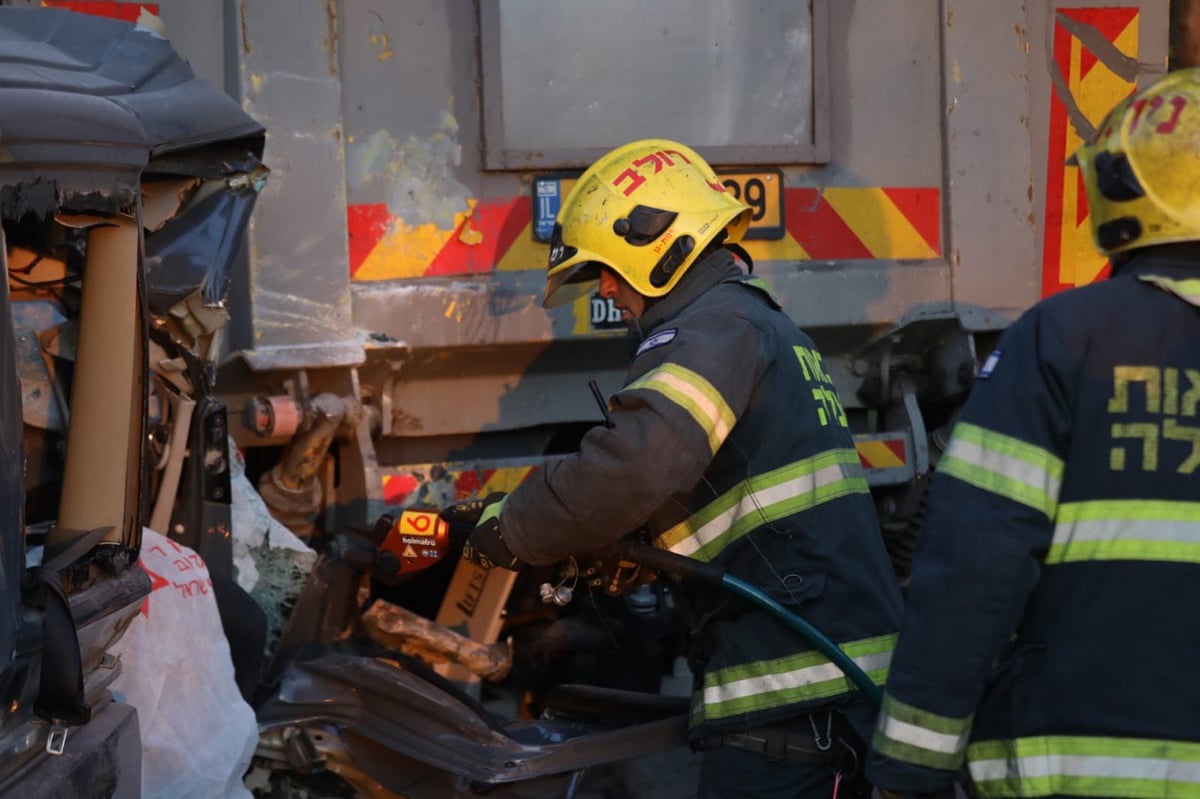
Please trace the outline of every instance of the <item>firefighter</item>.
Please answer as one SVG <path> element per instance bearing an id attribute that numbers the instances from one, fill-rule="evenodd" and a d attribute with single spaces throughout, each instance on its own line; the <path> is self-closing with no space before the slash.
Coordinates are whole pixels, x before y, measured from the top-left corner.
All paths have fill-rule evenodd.
<path id="1" fill-rule="evenodd" d="M 645 139 L 617 148 L 590 166 L 564 201 L 552 236 L 546 306 L 558 304 L 595 285 L 623 311 L 638 340 L 624 386 L 609 400 L 610 426 L 596 426 L 583 437 L 579 452 L 538 470 L 508 497 L 487 507 L 464 552 L 474 561 L 514 569 L 520 564 L 552 564 L 574 554 L 592 552 L 638 528 L 646 528 L 659 546 L 724 568 L 759 587 L 841 644 L 876 681 L 883 681 L 902 604 L 846 417 L 819 351 L 785 314 L 766 284 L 744 272 L 731 251 L 750 223 L 750 209 L 733 197 L 698 153 L 677 142 Z M 781 624 L 722 592 L 683 585 L 695 622 L 690 662 L 697 677 L 690 732 L 694 748 L 706 751 L 701 768 L 702 795 L 725 797 L 829 797 L 838 772 L 853 770 L 858 728 L 865 742 L 875 714 L 833 664 Z"/>
<path id="2" fill-rule="evenodd" d="M 1200 458 L 1200 197 L 1200 71 L 1173 72 L 1117 105 L 1101 125 L 1098 136 L 1074 155 L 1085 183 L 1093 240 L 1112 265 L 1112 278 L 1056 295 L 1037 304 L 1008 329 L 982 367 L 934 479 L 899 641 L 874 739 L 867 774 L 896 797 L 946 793 L 964 764 L 968 791 L 979 797 L 1178 797 L 1200 795 L 1200 684 L 1195 673 L 1200 647 Z"/>

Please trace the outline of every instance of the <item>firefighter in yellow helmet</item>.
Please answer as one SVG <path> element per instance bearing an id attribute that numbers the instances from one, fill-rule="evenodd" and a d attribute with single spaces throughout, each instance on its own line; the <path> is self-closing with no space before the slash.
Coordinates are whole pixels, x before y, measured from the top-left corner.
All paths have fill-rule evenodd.
<path id="1" fill-rule="evenodd" d="M 1191 668 L 1200 658 L 1200 615 L 1190 611 L 1200 600 L 1200 199 L 1200 71 L 1171 72 L 1118 105 L 1073 158 L 1082 171 L 1095 246 L 1112 261 L 1112 278 L 1042 300 L 1010 327 L 983 366 L 934 479 L 900 636 L 867 772 L 890 796 L 913 797 L 945 792 L 965 768 L 969 791 L 978 797 L 1177 797 L 1200 793 L 1200 685 Z"/>
<path id="2" fill-rule="evenodd" d="M 649 140 L 627 144 L 602 157 L 578 180 L 559 213 L 551 249 L 545 302 L 553 304 L 599 280 L 600 293 L 615 300 L 635 327 L 638 344 L 624 385 L 610 400 L 610 424 L 587 432 L 579 452 L 536 472 L 502 502 L 489 505 L 467 544 L 468 558 L 513 569 L 520 563 L 547 564 L 600 548 L 625 534 L 645 528 L 660 547 L 720 566 L 797 611 L 840 645 L 877 681 L 883 681 L 896 629 L 900 598 L 846 417 L 815 344 L 784 314 L 765 282 L 748 275 L 731 252 L 749 224 L 749 209 L 728 193 L 714 172 L 695 151 L 675 141 Z M 691 724 L 691 742 L 704 752 L 701 795 L 725 797 L 828 797 L 839 779 L 843 796 L 856 795 L 851 776 L 875 713 L 832 662 L 777 621 L 715 590 L 682 585 L 693 623 L 690 663 L 696 678 Z"/>

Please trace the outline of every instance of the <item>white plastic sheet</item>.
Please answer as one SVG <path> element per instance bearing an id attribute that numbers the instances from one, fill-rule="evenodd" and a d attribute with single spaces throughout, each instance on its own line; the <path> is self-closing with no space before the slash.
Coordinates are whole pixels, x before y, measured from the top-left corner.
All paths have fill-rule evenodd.
<path id="1" fill-rule="evenodd" d="M 121 656 L 122 670 L 112 688 L 138 710 L 143 748 L 143 796 L 147 799 L 249 799 L 251 795 L 241 782 L 257 744 L 257 729 L 253 709 L 244 701 L 235 682 L 229 647 L 221 624 L 207 568 L 198 554 L 151 530 L 144 529 L 140 563 L 151 577 L 152 591 L 134 622 L 112 651 Z"/>

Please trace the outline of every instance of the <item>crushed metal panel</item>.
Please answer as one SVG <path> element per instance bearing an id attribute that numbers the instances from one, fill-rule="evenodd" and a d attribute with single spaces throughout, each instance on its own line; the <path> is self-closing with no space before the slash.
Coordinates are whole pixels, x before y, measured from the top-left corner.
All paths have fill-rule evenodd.
<path id="1" fill-rule="evenodd" d="M 147 182 L 142 185 L 142 225 L 148 233 L 157 232 L 177 213 L 187 197 L 199 183 L 198 178 L 186 177 L 160 181 Z"/>
<path id="2" fill-rule="evenodd" d="M 210 181 L 186 203 L 181 211 L 162 222 L 161 227 L 145 235 L 145 266 L 149 305 L 152 312 L 160 316 L 197 291 L 206 307 L 223 306 L 251 213 L 255 207 L 258 193 L 254 184 L 232 189 L 228 180 Z M 183 190 L 178 183 L 173 183 L 161 193 L 171 194 Z M 159 206 L 171 200 L 155 200 L 151 210 L 161 214 Z"/>
<path id="3" fill-rule="evenodd" d="M 148 31 L 120 21 L 56 10 L 0 7 L 0 113 L 6 121 L 0 170 L 5 214 L 11 218 L 31 210 L 46 216 L 60 203 L 74 197 L 91 198 L 99 210 L 111 211 L 130 206 L 138 190 L 136 175 L 152 154 L 197 147 L 209 142 L 262 138 L 262 128 L 219 90 L 197 77 L 166 41 Z"/>

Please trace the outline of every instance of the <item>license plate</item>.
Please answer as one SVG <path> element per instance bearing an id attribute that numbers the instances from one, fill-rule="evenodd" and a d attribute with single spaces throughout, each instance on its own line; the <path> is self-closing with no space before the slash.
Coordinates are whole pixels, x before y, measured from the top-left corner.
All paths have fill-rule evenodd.
<path id="1" fill-rule="evenodd" d="M 727 190 L 752 209 L 751 224 L 744 238 L 751 239 L 778 239 L 784 236 L 783 186 L 782 172 L 778 170 L 750 171 L 732 171 L 720 170 L 718 174 Z"/>
<path id="2" fill-rule="evenodd" d="M 594 330 L 626 330 L 626 325 L 623 320 L 622 313 L 616 306 L 611 298 L 602 298 L 598 294 L 594 294 L 590 297 L 589 306 L 590 327 Z"/>

